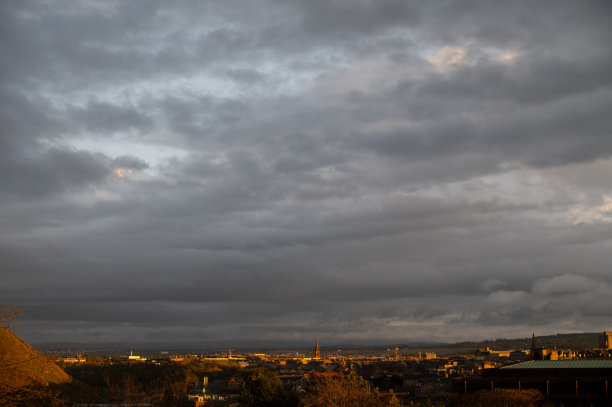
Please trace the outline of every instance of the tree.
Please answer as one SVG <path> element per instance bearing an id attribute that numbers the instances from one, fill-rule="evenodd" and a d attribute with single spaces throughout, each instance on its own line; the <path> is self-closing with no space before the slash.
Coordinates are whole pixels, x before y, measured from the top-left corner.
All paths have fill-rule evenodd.
<path id="1" fill-rule="evenodd" d="M 11 329 L 14 327 L 16 319 L 24 313 L 21 307 L 17 308 L 13 308 L 5 304 L 0 310 L 0 324 L 6 328 Z"/>
<path id="2" fill-rule="evenodd" d="M 330 377 L 319 379 L 315 385 L 313 392 L 307 395 L 304 399 L 304 407 L 310 407 L 395 407 L 400 405 L 398 400 L 393 396 L 386 396 L 354 376 L 346 377 Z"/>
<path id="3" fill-rule="evenodd" d="M 493 390 L 484 390 L 476 392 L 465 399 L 463 403 L 459 403 L 458 406 L 483 407 L 535 407 L 540 405 L 544 398 L 541 392 L 533 389 L 520 390 L 516 389 L 495 389 Z"/>
<path id="4" fill-rule="evenodd" d="M 198 380 L 197 376 L 192 371 L 182 371 L 178 373 L 169 375 L 166 380 L 165 385 L 165 393 L 163 403 L 164 406 L 181 406 L 193 383 L 197 382 Z"/>
<path id="5" fill-rule="evenodd" d="M 108 388 L 113 401 L 124 403 L 122 402 L 130 403 L 135 401 L 135 396 L 138 392 L 138 383 L 136 378 L 131 374 L 127 374 L 118 381 L 112 379 L 109 375 L 104 375 L 104 379 Z"/>
<path id="6" fill-rule="evenodd" d="M 285 405 L 283 391 L 283 386 L 280 380 L 276 374 L 269 370 L 261 369 L 250 374 L 244 375 L 241 387 L 240 399 L 244 406 L 248 407 L 271 406 L 281 406 Z"/>

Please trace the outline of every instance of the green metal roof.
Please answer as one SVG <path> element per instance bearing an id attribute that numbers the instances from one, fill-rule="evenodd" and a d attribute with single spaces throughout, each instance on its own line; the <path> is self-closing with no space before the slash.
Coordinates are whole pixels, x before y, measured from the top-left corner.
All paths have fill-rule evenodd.
<path id="1" fill-rule="evenodd" d="M 588 369 L 597 368 L 612 368 L 612 360 L 600 360 L 536 360 L 524 362 L 504 367 L 503 369 L 573 369 L 590 368 Z"/>

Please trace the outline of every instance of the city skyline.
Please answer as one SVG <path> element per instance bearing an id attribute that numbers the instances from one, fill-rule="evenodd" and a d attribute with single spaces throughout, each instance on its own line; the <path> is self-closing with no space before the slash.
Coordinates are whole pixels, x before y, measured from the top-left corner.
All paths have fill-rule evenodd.
<path id="1" fill-rule="evenodd" d="M 42 3 L 25 1 L 0 5 L 0 220 L 0 302 L 25 310 L 15 331 L 29 342 L 268 341 L 343 343 L 470 340 L 523 337 L 563 332 L 603 332 L 612 328 L 612 244 L 612 52 L 612 5 L 605 1 L 478 2 L 328 1 L 196 2 L 61 0 Z"/>

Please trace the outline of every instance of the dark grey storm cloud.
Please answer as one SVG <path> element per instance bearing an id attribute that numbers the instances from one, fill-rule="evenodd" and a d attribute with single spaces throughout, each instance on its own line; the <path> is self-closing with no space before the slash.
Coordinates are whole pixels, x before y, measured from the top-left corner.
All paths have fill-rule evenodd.
<path id="1" fill-rule="evenodd" d="M 68 1 L 4 3 L 0 8 L 0 302 L 25 307 L 20 333 L 32 341 L 174 341 L 178 335 L 188 341 L 278 340 L 381 341 L 460 339 L 611 329 L 612 280 L 609 273 L 612 232 L 612 52 L 612 8 L 607 1 L 566 2 L 268 1 L 257 2 Z"/>

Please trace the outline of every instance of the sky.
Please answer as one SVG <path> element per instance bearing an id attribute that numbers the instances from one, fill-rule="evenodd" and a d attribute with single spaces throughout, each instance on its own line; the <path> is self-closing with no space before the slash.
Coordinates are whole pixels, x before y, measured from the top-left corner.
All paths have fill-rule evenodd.
<path id="1" fill-rule="evenodd" d="M 612 7 L 611 1 L 489 1 L 309 0 L 213 1 L 23 0 L 1 2 L 0 16 L 0 303 L 24 308 L 16 333 L 33 342 L 269 341 L 339 343 L 479 340 L 565 332 L 592 332 L 612 329 Z"/>

